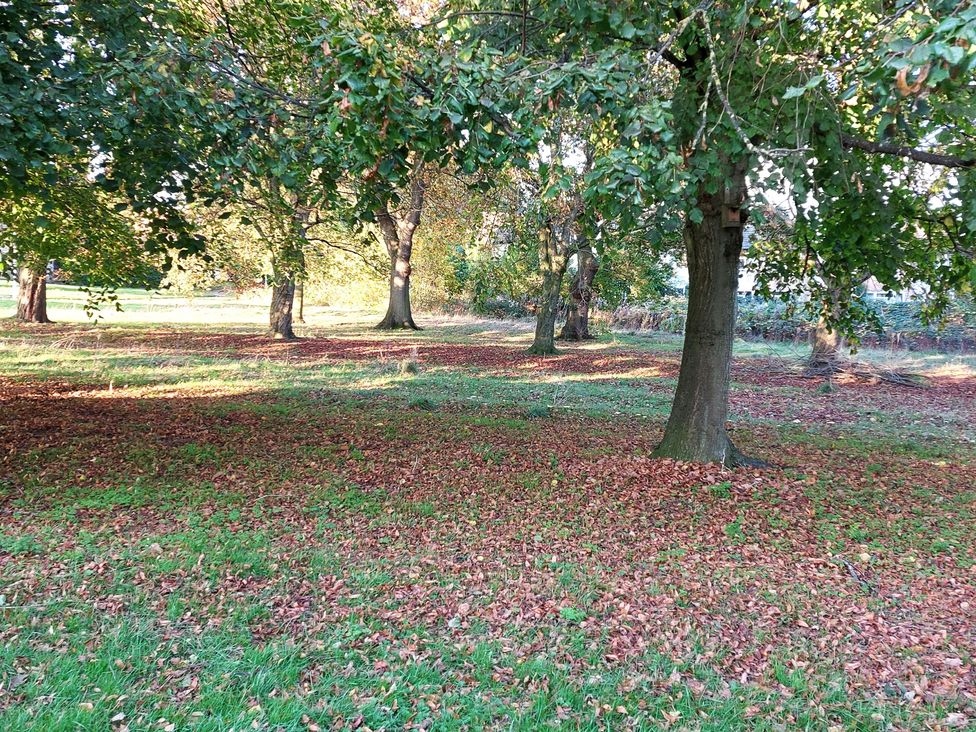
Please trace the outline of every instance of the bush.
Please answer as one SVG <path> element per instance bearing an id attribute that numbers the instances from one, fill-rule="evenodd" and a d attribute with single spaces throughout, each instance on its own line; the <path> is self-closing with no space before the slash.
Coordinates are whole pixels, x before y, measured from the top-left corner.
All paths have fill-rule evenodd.
<path id="1" fill-rule="evenodd" d="M 869 300 L 869 305 L 881 324 L 880 332 L 864 324 L 857 333 L 861 345 L 871 347 L 892 347 L 913 350 L 936 350 L 944 352 L 962 352 L 976 350 L 976 303 L 969 297 L 957 297 L 950 305 L 941 324 L 925 324 L 919 302 L 890 302 L 882 300 Z M 736 335 L 745 339 L 801 342 L 807 340 L 815 324 L 814 318 L 803 308 L 781 302 L 747 297 L 739 299 Z M 654 331 L 682 334 L 684 330 L 687 302 L 684 296 L 663 298 L 659 303 L 644 305 L 623 305 L 612 312 L 608 319 L 610 328 L 631 332 Z"/>
<path id="2" fill-rule="evenodd" d="M 472 309 L 476 315 L 498 319 L 514 319 L 530 317 L 533 313 L 527 302 L 513 300 L 503 297 L 494 297 L 479 301 L 475 301 L 472 305 Z"/>

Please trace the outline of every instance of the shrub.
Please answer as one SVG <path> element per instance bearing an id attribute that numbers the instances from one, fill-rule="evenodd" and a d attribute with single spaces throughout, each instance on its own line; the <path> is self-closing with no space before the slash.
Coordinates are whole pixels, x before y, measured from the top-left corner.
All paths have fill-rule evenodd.
<path id="1" fill-rule="evenodd" d="M 872 347 L 894 347 L 912 350 L 936 350 L 946 352 L 961 352 L 976 349 L 976 306 L 971 298 L 958 297 L 953 300 L 941 324 L 927 324 L 922 317 L 922 309 L 918 302 L 890 302 L 883 300 L 871 300 L 868 304 L 882 326 L 880 332 L 867 325 L 861 326 L 857 333 L 861 345 Z M 736 335 L 742 338 L 797 342 L 806 341 L 815 325 L 814 319 L 804 308 L 780 302 L 747 297 L 739 300 Z M 683 297 L 667 297 L 656 303 L 644 305 L 623 305 L 609 315 L 609 327 L 629 332 L 656 331 L 683 334 L 687 300 Z"/>

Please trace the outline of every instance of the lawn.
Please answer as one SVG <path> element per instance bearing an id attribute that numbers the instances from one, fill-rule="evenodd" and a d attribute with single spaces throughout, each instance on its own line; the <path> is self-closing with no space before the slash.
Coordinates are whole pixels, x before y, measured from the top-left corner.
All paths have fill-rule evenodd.
<path id="1" fill-rule="evenodd" d="M 976 715 L 976 358 L 930 354 L 861 353 L 880 366 L 908 367 L 926 376 L 924 388 L 842 378 L 831 389 L 798 373 L 803 346 L 739 342 L 733 371 L 732 432 L 740 447 L 773 463 L 773 468 L 730 471 L 650 458 L 669 408 L 681 352 L 675 338 L 608 334 L 545 359 L 526 355 L 532 324 L 427 316 L 421 332 L 389 335 L 370 330 L 374 315 L 309 308 L 299 343 L 265 340 L 262 302 L 123 293 L 126 310 L 86 324 L 77 291 L 52 287 L 50 327 L 0 322 L 0 730 L 538 730 L 889 730 L 965 728 Z"/>

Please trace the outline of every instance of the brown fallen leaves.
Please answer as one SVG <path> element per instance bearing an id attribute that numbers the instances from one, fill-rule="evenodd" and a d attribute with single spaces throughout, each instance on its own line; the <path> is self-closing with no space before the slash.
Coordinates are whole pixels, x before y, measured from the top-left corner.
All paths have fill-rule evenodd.
<path id="1" fill-rule="evenodd" d="M 226 521 L 227 532 L 263 532 L 269 539 L 267 575 L 229 565 L 217 581 L 206 578 L 204 554 L 169 574 L 120 565 L 121 547 L 141 547 L 150 558 L 170 557 L 165 536 L 185 529 L 186 513 L 151 505 L 80 506 L 55 548 L 63 552 L 88 531 L 100 549 L 83 568 L 86 581 L 77 586 L 70 567 L 41 553 L 0 552 L 0 571 L 7 583 L 17 583 L 18 603 L 42 603 L 51 596 L 72 596 L 109 614 L 126 614 L 130 598 L 111 591 L 114 572 L 131 571 L 139 591 L 157 597 L 162 618 L 167 596 L 177 590 L 197 599 L 206 610 L 179 622 L 198 628 L 221 623 L 237 605 L 257 602 L 267 610 L 250 627 L 255 642 L 277 637 L 307 637 L 353 612 L 366 612 L 383 628 L 357 642 L 398 642 L 401 662 L 424 660 L 423 640 L 404 645 L 393 630 L 416 626 L 456 644 L 495 639 L 520 659 L 544 651 L 584 674 L 587 666 L 565 643 L 570 626 L 603 644 L 605 664 L 622 665 L 650 650 L 717 669 L 727 680 L 777 686 L 777 668 L 804 674 L 827 668 L 844 672 L 853 688 L 903 700 L 976 699 L 976 557 L 972 540 L 933 550 L 941 536 L 973 537 L 974 466 L 971 460 L 943 468 L 910 455 L 845 451 L 841 432 L 835 449 L 788 441 L 776 427 L 758 425 L 737 431 L 739 447 L 777 459 L 782 469 L 734 471 L 647 457 L 660 436 L 659 424 L 561 416 L 520 428 L 460 410 L 410 411 L 391 403 L 355 404 L 292 403 L 284 414 L 259 408 L 278 402 L 276 395 L 257 393 L 233 400 L 173 396 L 165 401 L 65 384 L 0 383 L 0 406 L 5 414 L 0 519 L 8 535 L 30 535 L 42 529 L 44 510 L 63 503 L 60 493 L 35 486 L 67 487 L 92 494 L 116 488 L 121 476 L 142 475 L 165 491 L 176 485 L 212 485 L 214 491 L 241 495 L 240 516 Z M 510 368 L 521 363 L 577 370 L 609 368 L 591 354 L 519 361 L 509 348 L 443 346 L 421 349 L 421 357 L 440 363 Z M 334 340 L 286 346 L 295 357 L 377 358 L 375 341 Z M 830 406 L 842 424 L 866 397 L 882 411 L 906 399 L 896 387 L 864 384 Z M 967 383 L 911 391 L 911 398 L 967 411 Z M 256 353 L 279 346 L 238 336 L 188 344 L 203 349 Z M 171 670 L 174 697 L 196 693 L 190 665 Z M 218 458 L 187 460 L 186 445 L 211 446 Z M 314 574 L 310 562 L 327 555 L 330 570 Z M 965 727 L 967 716 L 953 712 L 944 726 Z M 39 450 L 46 456 L 25 474 L 25 460 Z M 216 515 L 217 508 L 205 502 L 194 509 L 198 516 Z M 757 394 L 771 411 L 782 395 Z M 377 672 L 396 671 L 396 659 L 375 666 Z"/>

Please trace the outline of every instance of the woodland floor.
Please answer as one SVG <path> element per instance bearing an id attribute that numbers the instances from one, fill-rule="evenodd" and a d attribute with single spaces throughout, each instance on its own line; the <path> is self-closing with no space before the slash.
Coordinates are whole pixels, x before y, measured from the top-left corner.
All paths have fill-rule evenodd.
<path id="1" fill-rule="evenodd" d="M 790 352 L 740 343 L 733 373 L 732 422 L 737 445 L 777 467 L 733 472 L 652 459 L 676 380 L 679 340 L 607 335 L 548 359 L 526 356 L 526 326 L 443 318 L 421 333 L 384 334 L 315 314 L 299 343 L 268 343 L 257 325 L 141 324 L 22 326 L 0 321 L 0 729 L 84 730 L 550 729 L 824 730 L 959 729 L 976 721 L 976 376 L 973 359 L 917 356 L 927 388 L 839 379 L 828 393 L 821 380 L 803 379 Z"/>

